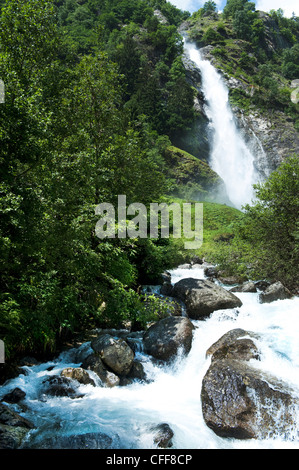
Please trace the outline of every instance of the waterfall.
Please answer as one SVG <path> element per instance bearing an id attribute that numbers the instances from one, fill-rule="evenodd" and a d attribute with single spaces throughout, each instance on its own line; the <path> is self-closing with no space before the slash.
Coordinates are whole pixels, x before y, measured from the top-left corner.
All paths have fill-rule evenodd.
<path id="1" fill-rule="evenodd" d="M 241 209 L 244 204 L 250 203 L 254 197 L 254 191 L 252 185 L 258 181 L 258 177 L 254 165 L 254 157 L 238 130 L 229 102 L 229 93 L 225 83 L 220 75 L 210 62 L 202 59 L 200 52 L 194 44 L 185 41 L 185 50 L 190 59 L 195 63 L 196 67 L 200 70 L 202 78 L 202 89 L 206 102 L 206 114 L 210 122 L 209 126 L 211 131 L 211 147 L 210 164 L 212 168 L 224 181 L 229 199 L 234 206 Z"/>

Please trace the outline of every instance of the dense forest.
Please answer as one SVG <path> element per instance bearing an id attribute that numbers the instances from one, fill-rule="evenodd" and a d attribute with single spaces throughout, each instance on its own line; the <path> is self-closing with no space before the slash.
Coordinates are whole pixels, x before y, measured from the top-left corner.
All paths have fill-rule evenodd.
<path id="1" fill-rule="evenodd" d="M 232 268 L 242 276 L 268 277 L 281 280 L 293 290 L 297 288 L 298 244 L 298 155 L 291 156 L 257 191 L 257 203 L 241 212 L 233 208 L 209 202 L 204 184 L 200 188 L 205 204 L 205 238 L 203 248 L 195 253 L 184 251 L 182 240 L 140 238 L 99 240 L 95 235 L 96 216 L 95 207 L 103 201 L 117 206 L 118 195 L 126 195 L 127 204 L 182 201 L 189 196 L 181 187 L 177 166 L 179 157 L 187 181 L 196 173 L 202 181 L 218 179 L 205 162 L 173 147 L 174 140 L 189 130 L 197 116 L 194 101 L 196 91 L 188 82 L 182 59 L 183 41 L 178 29 L 182 23 L 188 22 L 192 38 L 202 45 L 213 44 L 215 56 L 229 72 L 244 78 L 258 90 L 252 97 L 238 91 L 231 93 L 232 102 L 246 109 L 252 104 L 265 109 L 280 109 L 299 129 L 298 105 L 290 101 L 290 81 L 299 77 L 299 18 L 286 19 L 281 10 L 270 12 L 278 43 L 270 51 L 266 28 L 251 2 L 244 0 L 229 0 L 222 15 L 218 14 L 214 2 L 208 1 L 196 14 L 181 11 L 165 0 L 0 0 L 0 77 L 5 85 L 5 103 L 0 104 L 1 229 L 0 234 L 1 277 L 0 286 L 0 336 L 5 342 L 8 358 L 27 352 L 38 354 L 53 352 L 70 335 L 79 330 L 103 325 L 116 326 L 128 321 L 133 325 L 142 325 L 154 318 L 162 307 L 155 297 L 144 298 L 140 293 L 140 285 L 158 283 L 162 273 L 197 254 L 219 264 L 229 272 Z M 234 41 L 239 38 L 238 67 L 233 64 Z"/>

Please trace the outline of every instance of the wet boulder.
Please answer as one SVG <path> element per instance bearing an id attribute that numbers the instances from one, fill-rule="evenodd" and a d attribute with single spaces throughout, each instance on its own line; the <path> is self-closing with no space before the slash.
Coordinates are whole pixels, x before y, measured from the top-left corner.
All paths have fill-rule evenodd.
<path id="1" fill-rule="evenodd" d="M 131 369 L 128 375 L 127 374 L 127 378 L 135 380 L 144 381 L 146 380 L 146 373 L 143 365 L 142 362 L 138 361 L 139 360 L 134 359 Z"/>
<path id="2" fill-rule="evenodd" d="M 279 435 L 289 435 L 294 432 L 296 412 L 298 411 L 298 403 L 288 386 L 277 379 L 253 367 L 247 362 L 230 359 L 220 359 L 212 362 L 203 380 L 201 394 L 203 417 L 208 427 L 221 437 L 241 439 L 262 439 Z"/>
<path id="3" fill-rule="evenodd" d="M 64 369 L 63 369 L 60 375 L 67 378 L 78 381 L 81 384 L 86 385 L 90 384 L 94 386 L 95 386 L 95 382 L 94 381 L 89 375 L 87 371 L 80 367 L 78 368 L 69 367 Z"/>
<path id="4" fill-rule="evenodd" d="M 187 315 L 192 319 L 198 320 L 206 317 L 216 310 L 236 308 L 242 306 L 242 302 L 237 296 L 209 280 L 194 279 L 192 278 L 187 278 L 179 281 L 174 286 L 172 295 L 185 303 Z"/>
<path id="5" fill-rule="evenodd" d="M 230 292 L 238 292 L 249 293 L 253 293 L 257 292 L 257 289 L 255 283 L 251 281 L 249 281 L 234 287 L 230 289 Z"/>
<path id="6" fill-rule="evenodd" d="M 157 322 L 147 330 L 144 336 L 144 344 L 145 352 L 159 360 L 168 360 L 176 356 L 181 347 L 186 355 L 191 349 L 194 326 L 191 321 L 185 317 L 168 317 Z"/>
<path id="7" fill-rule="evenodd" d="M 174 433 L 170 426 L 166 423 L 161 423 L 159 424 L 151 427 L 150 430 L 153 434 L 153 441 L 155 445 L 159 448 L 170 448 L 173 446 L 172 439 L 174 435 Z"/>
<path id="8" fill-rule="evenodd" d="M 288 299 L 292 297 L 292 295 L 288 289 L 279 281 L 277 282 L 272 284 L 266 288 L 264 292 L 260 293 L 259 298 L 260 303 L 270 303 L 277 300 L 283 300 Z"/>
<path id="9" fill-rule="evenodd" d="M 63 376 L 54 375 L 47 378 L 43 381 L 43 389 L 42 387 L 43 396 L 60 397 L 68 397 L 74 399 L 83 397 L 82 393 L 78 393 L 77 388 L 74 383 L 72 383 L 71 379 Z"/>
<path id="10" fill-rule="evenodd" d="M 99 336 L 91 342 L 91 346 L 95 352 L 99 355 L 105 365 L 112 370 L 115 374 L 120 375 L 127 375 L 132 367 L 135 355 L 133 351 L 126 342 L 126 341 L 120 338 L 116 338 L 108 334 L 104 334 Z"/>
<path id="11" fill-rule="evenodd" d="M 85 359 L 81 365 L 85 369 L 94 372 L 99 378 L 103 386 L 111 388 L 120 384 L 120 378 L 115 374 L 107 369 L 99 356 L 95 354 L 91 354 Z"/>
<path id="12" fill-rule="evenodd" d="M 223 359 L 233 359 L 249 361 L 252 359 L 260 360 L 260 352 L 254 340 L 258 339 L 260 337 L 256 334 L 242 329 L 235 329 L 230 331 L 225 334 L 207 350 L 206 357 L 210 356 L 212 361 Z"/>

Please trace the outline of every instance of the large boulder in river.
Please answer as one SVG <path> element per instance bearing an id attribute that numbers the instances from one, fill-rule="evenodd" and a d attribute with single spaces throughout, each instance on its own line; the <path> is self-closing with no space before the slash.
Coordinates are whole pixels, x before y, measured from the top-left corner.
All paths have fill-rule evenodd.
<path id="1" fill-rule="evenodd" d="M 249 363 L 232 359 L 213 361 L 203 380 L 201 395 L 203 415 L 206 424 L 219 436 L 228 438 L 247 439 L 253 438 L 260 439 L 282 435 L 290 437 L 295 430 L 295 420 L 298 409 L 298 405 L 287 385 L 282 383 L 277 379 L 253 367 Z"/>
<path id="2" fill-rule="evenodd" d="M 292 297 L 292 295 L 288 289 L 279 281 L 278 282 L 271 284 L 268 288 L 267 286 L 266 290 L 259 295 L 259 299 L 260 303 L 270 303 L 277 300 L 284 300 Z"/>
<path id="3" fill-rule="evenodd" d="M 164 360 L 168 360 L 175 357 L 181 347 L 186 354 L 190 351 L 192 343 L 192 339 L 194 327 L 191 321 L 185 317 L 169 317 L 159 321 L 150 327 L 146 332 L 144 336 L 144 346 L 146 353 L 147 353 L 158 359 Z"/>
<path id="4" fill-rule="evenodd" d="M 110 368 L 115 374 L 120 375 L 126 375 L 129 373 L 134 361 L 134 356 L 135 356 L 133 351 L 126 342 L 126 341 L 120 338 L 118 339 L 108 334 L 104 334 L 99 336 L 91 342 L 91 346 L 96 353 L 98 353 L 104 364 Z"/>
<path id="5" fill-rule="evenodd" d="M 260 335 L 239 328 L 230 331 L 225 334 L 208 349 L 206 355 L 211 358 L 211 364 L 203 380 L 201 393 L 203 416 L 206 423 L 216 434 L 222 437 L 244 439 L 254 438 L 261 439 L 268 437 L 295 432 L 295 426 L 296 406 L 298 411 L 298 400 L 292 390 L 280 380 L 262 371 L 261 367 L 253 367 L 258 364 L 254 360 L 261 360 L 261 355 L 257 345 Z"/>
<path id="6" fill-rule="evenodd" d="M 187 314 L 190 318 L 195 320 L 204 318 L 208 316 L 213 312 L 217 310 L 234 308 L 242 306 L 242 302 L 237 296 L 209 280 L 194 279 L 192 278 L 187 278 L 181 280 L 174 285 L 172 295 L 185 303 Z"/>

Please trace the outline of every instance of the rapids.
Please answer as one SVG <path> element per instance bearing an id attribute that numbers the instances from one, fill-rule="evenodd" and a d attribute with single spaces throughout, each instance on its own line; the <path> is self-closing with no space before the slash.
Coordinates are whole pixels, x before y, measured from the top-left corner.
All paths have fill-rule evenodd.
<path id="1" fill-rule="evenodd" d="M 210 364 L 210 359 L 206 359 L 206 350 L 226 332 L 235 328 L 247 329 L 261 334 L 262 338 L 259 344 L 262 352 L 262 362 L 254 361 L 254 365 L 272 373 L 286 382 L 299 392 L 299 298 L 277 301 L 270 304 L 259 304 L 258 293 L 237 293 L 243 302 L 243 306 L 237 309 L 216 311 L 206 320 L 193 322 L 195 326 L 192 348 L 188 356 L 179 355 L 169 366 L 158 364 L 140 350 L 137 355 L 143 362 L 150 383 L 136 382 L 127 386 L 108 388 L 102 387 L 98 380 L 97 386 L 87 385 L 79 385 L 79 390 L 84 396 L 80 398 L 42 396 L 41 384 L 46 377 L 59 374 L 66 367 L 79 367 L 80 363 L 74 361 L 78 351 L 73 349 L 63 353 L 55 360 L 42 364 L 24 368 L 26 375 L 20 375 L 1 386 L 0 398 L 17 386 L 26 392 L 23 412 L 16 405 L 16 411 L 34 423 L 37 429 L 30 431 L 25 447 L 38 448 L 43 440 L 53 436 L 99 432 L 109 435 L 112 439 L 112 449 L 154 449 L 153 436 L 150 426 L 161 423 L 168 423 L 174 433 L 173 449 L 299 449 L 299 439 L 297 431 L 288 441 L 281 436 L 267 440 L 240 440 L 220 438 L 206 426 L 202 416 L 200 395 L 202 380 Z M 179 268 L 171 272 L 173 284 L 184 277 L 204 278 L 203 268 L 185 269 Z M 88 353 L 91 343 L 85 343 L 80 348 L 82 353 Z"/>

